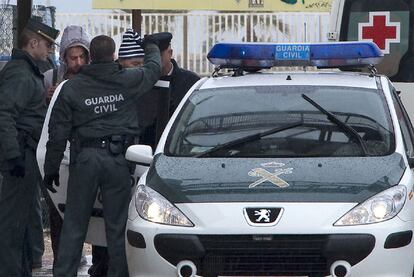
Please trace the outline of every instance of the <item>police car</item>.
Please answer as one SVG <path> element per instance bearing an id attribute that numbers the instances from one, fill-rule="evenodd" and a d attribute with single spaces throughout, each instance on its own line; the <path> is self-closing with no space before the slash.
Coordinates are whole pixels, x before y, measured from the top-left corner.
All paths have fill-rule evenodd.
<path id="1" fill-rule="evenodd" d="M 215 75 L 201 80 L 188 92 L 169 122 L 153 155 L 150 146 L 132 145 L 126 154 L 128 160 L 150 167 L 140 178 L 130 206 L 126 232 L 128 265 L 131 276 L 338 276 L 381 277 L 413 275 L 414 249 L 412 238 L 414 225 L 413 174 L 414 159 L 413 128 L 396 91 L 386 76 L 376 75 L 373 67 L 371 73 L 309 70 L 269 73 L 246 73 L 274 66 L 314 66 L 322 68 L 371 66 L 379 61 L 383 55 L 375 44 L 368 42 L 319 44 L 216 44 L 208 55 L 209 60 L 220 68 L 233 68 L 232 76 Z"/>

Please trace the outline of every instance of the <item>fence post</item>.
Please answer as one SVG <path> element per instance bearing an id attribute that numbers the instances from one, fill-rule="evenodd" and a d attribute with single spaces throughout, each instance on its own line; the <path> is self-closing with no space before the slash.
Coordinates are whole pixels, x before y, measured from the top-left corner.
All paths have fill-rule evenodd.
<path id="1" fill-rule="evenodd" d="M 183 15 L 183 63 L 185 66 L 185 68 L 189 68 L 188 59 L 188 13 L 187 13 Z"/>
<path id="2" fill-rule="evenodd" d="M 252 17 L 252 13 L 246 13 L 247 20 L 246 21 L 246 42 L 251 42 L 253 41 L 252 24 L 253 19 Z"/>
<path id="3" fill-rule="evenodd" d="M 19 39 L 22 32 L 28 21 L 31 16 L 32 10 L 32 0 L 21 0 L 17 2 L 17 22 L 18 22 L 17 26 L 18 30 L 17 32 L 18 44 L 17 42 L 18 47 L 22 47 L 19 44 Z"/>
<path id="4" fill-rule="evenodd" d="M 134 9 L 133 11 L 132 9 L 132 28 L 141 35 L 142 33 L 142 12 L 139 8 L 139 10 Z"/>

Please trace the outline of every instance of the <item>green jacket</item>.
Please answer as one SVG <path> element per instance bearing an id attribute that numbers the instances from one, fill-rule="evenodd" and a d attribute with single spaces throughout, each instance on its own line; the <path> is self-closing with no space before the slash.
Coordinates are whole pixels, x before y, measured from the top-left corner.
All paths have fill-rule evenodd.
<path id="1" fill-rule="evenodd" d="M 78 74 L 64 84 L 53 107 L 49 124 L 49 140 L 47 144 L 47 150 L 44 169 L 46 174 L 57 174 L 68 139 L 73 138 L 87 140 L 121 134 L 138 136 L 139 132 L 138 123 L 138 118 L 135 108 L 139 97 L 150 90 L 159 78 L 161 74 L 161 64 L 159 48 L 155 45 L 151 44 L 145 48 L 145 62 L 143 67 L 131 69 L 122 69 L 118 63 L 103 63 L 84 66 Z"/>
<path id="2" fill-rule="evenodd" d="M 36 144 L 39 140 L 46 112 L 45 93 L 45 89 L 43 83 L 43 75 L 33 59 L 27 52 L 17 49 L 13 49 L 12 58 L 0 72 L 0 161 L 8 160 L 17 157 L 21 155 L 18 139 L 18 133 L 22 134 L 22 130 L 30 137 L 32 142 Z M 34 149 L 37 145 L 31 145 Z"/>

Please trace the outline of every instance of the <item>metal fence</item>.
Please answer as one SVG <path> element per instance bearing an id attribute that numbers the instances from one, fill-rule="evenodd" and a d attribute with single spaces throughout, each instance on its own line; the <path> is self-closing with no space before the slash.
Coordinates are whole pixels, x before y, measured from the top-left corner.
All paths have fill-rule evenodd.
<path id="1" fill-rule="evenodd" d="M 5 4 L 0 4 L 0 70 L 4 65 L 10 58 L 12 51 L 13 47 L 17 47 L 17 8 L 15 5 Z M 36 16 L 41 18 L 42 22 L 51 26 L 55 26 L 55 7 L 47 7 L 40 5 L 35 5 L 32 9 L 32 15 Z"/>
<path id="2" fill-rule="evenodd" d="M 0 56 L 9 56 L 11 53 L 13 47 L 17 45 L 17 7 L 14 5 L 10 5 L 2 4 L 0 7 Z M 35 5 L 32 9 L 32 15 L 36 16 L 41 18 L 43 23 L 47 24 L 51 26 L 55 26 L 55 7 L 47 7 L 40 5 Z"/>
<path id="3" fill-rule="evenodd" d="M 142 18 L 142 34 L 164 31 L 170 31 L 173 35 L 172 46 L 175 58 L 181 66 L 202 75 L 209 75 L 213 69 L 211 64 L 207 61 L 206 56 L 210 48 L 217 42 L 227 41 L 294 42 L 314 42 L 327 41 L 326 35 L 328 31 L 329 13 L 243 13 L 192 12 L 188 13 L 143 13 Z M 113 37 L 119 47 L 123 32 L 132 26 L 132 17 L 130 13 L 120 12 L 105 14 L 100 13 L 86 14 L 72 14 L 55 13 L 54 7 L 33 6 L 33 14 L 42 17 L 43 22 L 63 30 L 66 26 L 75 24 L 85 27 L 92 36 L 103 34 Z M 0 5 L 0 57 L 9 57 L 12 49 L 17 43 L 16 32 L 16 7 L 12 5 Z"/>
<path id="4" fill-rule="evenodd" d="M 9 5 L 0 5 L 0 61 L 6 57 L 11 55 L 11 53 L 14 43 L 16 35 L 17 24 L 16 17 L 17 11 L 15 6 Z"/>
<path id="5" fill-rule="evenodd" d="M 329 18 L 329 13 L 224 13 L 204 12 L 202 13 L 146 13 L 142 15 L 142 34 L 164 31 L 170 31 L 173 35 L 172 46 L 175 58 L 181 66 L 202 75 L 208 75 L 214 70 L 206 58 L 208 50 L 217 42 L 228 41 L 293 42 L 316 42 L 327 41 L 327 37 Z M 74 24 L 84 26 L 92 36 L 103 34 L 113 37 L 119 47 L 123 32 L 132 26 L 132 17 L 130 13 L 120 13 L 106 14 L 56 14 L 56 27 L 62 30 L 68 25 Z"/>

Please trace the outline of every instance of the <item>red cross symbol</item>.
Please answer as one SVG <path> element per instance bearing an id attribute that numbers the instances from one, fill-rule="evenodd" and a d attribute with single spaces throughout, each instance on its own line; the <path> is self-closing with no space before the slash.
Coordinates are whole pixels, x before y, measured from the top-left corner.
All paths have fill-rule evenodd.
<path id="1" fill-rule="evenodd" d="M 400 43 L 400 22 L 390 22 L 390 12 L 369 12 L 369 23 L 358 23 L 358 34 L 359 40 L 364 41 L 372 41 L 376 43 L 381 50 L 383 50 L 384 54 L 390 54 L 390 43 Z"/>

